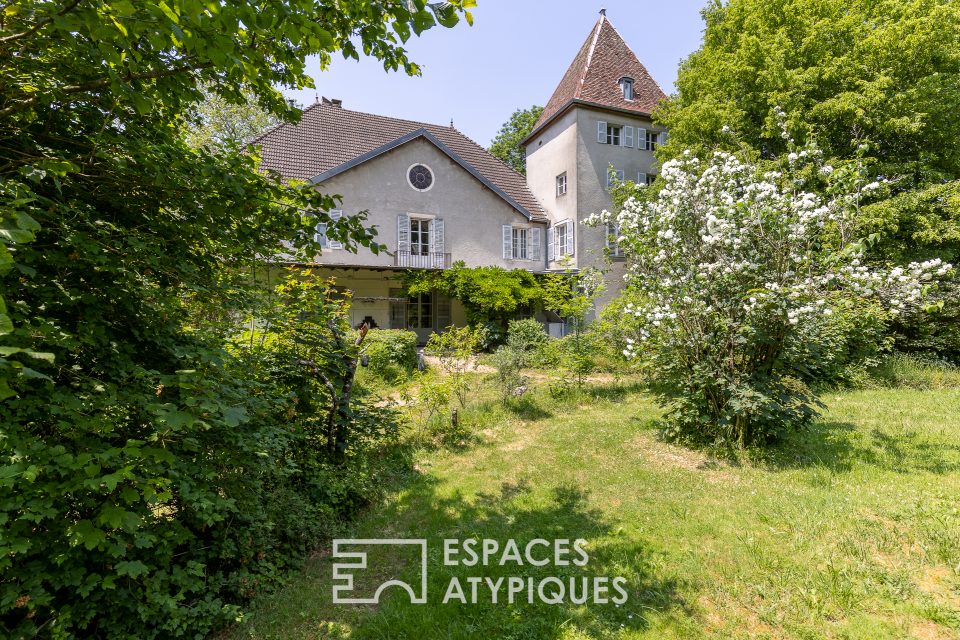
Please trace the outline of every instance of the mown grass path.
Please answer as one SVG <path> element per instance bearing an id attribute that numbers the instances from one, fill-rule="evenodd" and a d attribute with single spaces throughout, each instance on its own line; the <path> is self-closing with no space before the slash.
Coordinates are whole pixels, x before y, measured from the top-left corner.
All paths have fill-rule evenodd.
<path id="1" fill-rule="evenodd" d="M 813 430 L 760 459 L 722 460 L 660 442 L 649 424 L 658 411 L 646 395 L 605 390 L 561 403 L 539 395 L 512 412 L 492 403 L 465 413 L 478 427 L 477 441 L 458 450 L 440 450 L 419 455 L 416 475 L 352 526 L 350 537 L 424 537 L 430 540 L 428 605 L 410 605 L 406 594 L 394 590 L 377 606 L 331 605 L 330 558 L 321 553 L 285 591 L 257 603 L 245 623 L 228 634 L 235 638 L 557 639 L 616 638 L 960 638 L 960 391 L 869 391 L 827 394 L 828 412 Z M 449 581 L 454 576 L 562 576 L 621 575 L 629 578 L 630 598 L 625 605 L 490 603 L 489 592 L 479 591 L 485 604 L 440 603 Z M 443 538 L 586 538 L 591 562 L 584 568 L 488 567 L 482 570 L 442 565 Z M 377 566 L 357 581 L 361 590 L 393 576 L 410 577 L 412 564 L 395 552 L 373 560 Z"/>

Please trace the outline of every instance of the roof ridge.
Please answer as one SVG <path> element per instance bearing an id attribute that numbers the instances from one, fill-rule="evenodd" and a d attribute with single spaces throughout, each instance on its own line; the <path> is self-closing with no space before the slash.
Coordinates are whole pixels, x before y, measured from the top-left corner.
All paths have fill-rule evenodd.
<path id="1" fill-rule="evenodd" d="M 583 69 L 578 82 L 574 97 L 580 97 L 585 80 L 590 67 L 598 39 L 603 25 L 606 20 L 605 14 L 601 13 L 600 18 L 595 26 L 592 40 Z"/>

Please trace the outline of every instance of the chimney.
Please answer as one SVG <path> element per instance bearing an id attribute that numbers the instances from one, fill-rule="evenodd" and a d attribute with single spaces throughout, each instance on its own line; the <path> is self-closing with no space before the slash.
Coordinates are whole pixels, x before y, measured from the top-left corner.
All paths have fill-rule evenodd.
<path id="1" fill-rule="evenodd" d="M 342 108 L 342 100 L 340 99 L 331 99 L 330 102 L 332 106 L 338 108 Z"/>

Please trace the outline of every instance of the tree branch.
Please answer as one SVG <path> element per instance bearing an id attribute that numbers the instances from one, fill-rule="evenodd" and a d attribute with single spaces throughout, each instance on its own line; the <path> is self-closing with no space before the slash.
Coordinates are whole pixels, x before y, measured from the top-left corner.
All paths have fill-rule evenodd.
<path id="1" fill-rule="evenodd" d="M 26 38 L 34 34 L 42 28 L 53 21 L 57 17 L 61 17 L 73 10 L 80 4 L 81 0 L 74 0 L 72 3 L 66 6 L 56 14 L 40 20 L 32 27 L 26 31 L 20 33 L 14 34 L 0 38 L 0 45 L 5 45 L 12 42 Z"/>
<path id="2" fill-rule="evenodd" d="M 200 63 L 193 65 L 189 65 L 142 73 L 129 73 L 120 80 L 123 82 L 127 82 L 173 76 L 183 73 L 187 73 L 211 67 L 213 63 Z M 100 79 L 76 85 L 68 85 L 59 89 L 60 93 L 68 95 L 79 93 L 89 92 L 109 86 L 113 79 L 109 78 L 100 78 Z M 37 97 L 33 97 L 27 100 L 19 102 L 0 110 L 0 118 L 8 116 L 28 108 L 37 102 Z"/>

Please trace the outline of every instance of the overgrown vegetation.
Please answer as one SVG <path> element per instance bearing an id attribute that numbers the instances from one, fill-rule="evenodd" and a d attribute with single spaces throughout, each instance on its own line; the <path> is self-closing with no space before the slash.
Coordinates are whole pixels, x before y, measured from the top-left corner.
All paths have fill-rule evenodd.
<path id="1" fill-rule="evenodd" d="M 253 100 L 274 118 L 298 118 L 275 87 L 310 87 L 305 58 L 316 55 L 325 67 L 333 54 L 374 56 L 388 69 L 418 72 L 401 43 L 438 23 L 452 27 L 471 0 L 427 6 L 424 1 L 320 2 L 163 2 L 31 0 L 4 4 L 0 23 L 0 410 L 0 635 L 7 637 L 108 638 L 201 637 L 213 626 L 235 619 L 247 597 L 282 580 L 283 572 L 346 514 L 375 494 L 373 450 L 389 440 L 392 419 L 346 402 L 355 343 L 332 299 L 292 284 L 282 294 L 323 303 L 300 316 L 275 316 L 262 341 L 229 347 L 244 319 L 260 320 L 277 312 L 257 294 L 266 268 L 258 262 L 281 249 L 303 261 L 318 253 L 311 232 L 317 222 L 328 223 L 328 235 L 351 247 L 381 248 L 361 216 L 329 220 L 336 199 L 307 185 L 285 184 L 258 172 L 256 157 L 232 149 L 192 148 L 183 141 L 183 126 L 207 92 L 234 106 Z"/>

